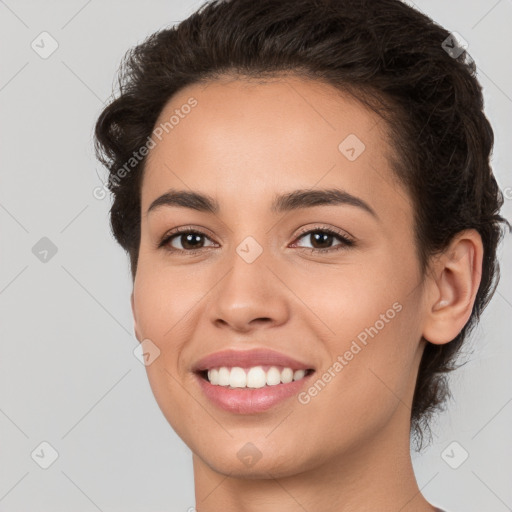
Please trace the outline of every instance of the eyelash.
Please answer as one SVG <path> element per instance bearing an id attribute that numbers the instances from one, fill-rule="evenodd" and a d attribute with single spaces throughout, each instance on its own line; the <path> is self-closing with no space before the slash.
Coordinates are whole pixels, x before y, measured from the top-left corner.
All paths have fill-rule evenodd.
<path id="1" fill-rule="evenodd" d="M 355 245 L 355 241 L 338 231 L 321 226 L 318 226 L 311 229 L 306 229 L 300 232 L 296 240 L 298 240 L 306 235 L 316 233 L 326 233 L 334 236 L 342 242 L 340 245 L 325 249 L 321 249 L 304 247 L 299 247 L 300 250 L 308 250 L 311 254 L 316 253 L 330 253 L 346 249 Z M 179 235 L 188 234 L 195 234 L 209 238 L 205 233 L 188 227 L 180 227 L 182 228 L 177 228 L 166 234 L 158 244 L 157 248 L 164 248 L 171 253 L 186 253 L 190 256 L 194 256 L 199 252 L 206 248 L 204 247 L 190 250 L 178 249 L 166 247 L 172 239 Z"/>

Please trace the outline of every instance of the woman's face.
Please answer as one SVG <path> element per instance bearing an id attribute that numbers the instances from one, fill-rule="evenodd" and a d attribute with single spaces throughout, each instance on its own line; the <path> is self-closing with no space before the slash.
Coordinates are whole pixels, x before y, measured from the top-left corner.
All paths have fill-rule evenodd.
<path id="1" fill-rule="evenodd" d="M 264 83 L 246 80 L 220 81 L 186 87 L 173 97 L 162 112 L 155 128 L 168 121 L 166 128 L 158 130 L 148 157 L 141 192 L 141 242 L 132 300 L 137 337 L 152 355 L 146 368 L 152 390 L 165 417 L 198 458 L 217 472 L 233 475 L 292 475 L 344 455 L 346 459 L 376 440 L 399 438 L 408 446 L 410 407 L 421 352 L 423 294 L 413 238 L 412 207 L 405 190 L 395 181 L 387 159 L 392 141 L 386 141 L 382 119 L 354 100 L 343 96 L 328 85 L 291 76 Z M 221 373 L 233 385 L 242 385 L 251 366 L 251 386 L 259 386 L 276 378 L 286 382 L 252 388 L 236 388 L 208 383 L 197 371 L 205 366 Z M 228 350 L 244 352 L 261 348 L 264 359 L 224 358 L 198 365 L 207 356 Z M 189 202 L 172 195 L 183 192 L 207 196 L 219 206 L 215 212 L 199 207 L 200 201 Z M 338 190 L 340 194 L 321 195 L 324 190 Z M 296 362 L 274 358 L 276 352 Z M 195 233 L 172 233 L 177 227 Z M 300 369 L 310 369 L 302 379 Z M 289 383 L 290 370 L 297 379 Z"/>

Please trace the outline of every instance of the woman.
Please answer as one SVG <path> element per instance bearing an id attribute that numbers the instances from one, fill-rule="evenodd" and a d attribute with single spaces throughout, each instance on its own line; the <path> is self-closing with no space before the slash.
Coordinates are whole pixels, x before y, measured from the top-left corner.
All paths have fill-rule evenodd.
<path id="1" fill-rule="evenodd" d="M 432 415 L 448 397 L 447 376 L 461 347 L 493 293 L 500 273 L 495 252 L 501 236 L 501 195 L 488 163 L 494 135 L 483 110 L 482 95 L 470 57 L 450 33 L 398 0 L 361 1 L 355 0 L 233 0 L 210 2 L 175 27 L 158 32 L 128 53 L 121 71 L 119 96 L 100 114 L 95 131 L 98 157 L 110 171 L 109 187 L 114 197 L 110 218 L 115 237 L 130 256 L 133 283 L 132 304 L 136 336 L 142 345 L 149 382 L 160 408 L 174 430 L 192 450 L 197 511 L 330 511 L 429 512 L 440 510 L 423 498 L 414 476 L 410 453 L 410 434 L 420 448 Z"/>

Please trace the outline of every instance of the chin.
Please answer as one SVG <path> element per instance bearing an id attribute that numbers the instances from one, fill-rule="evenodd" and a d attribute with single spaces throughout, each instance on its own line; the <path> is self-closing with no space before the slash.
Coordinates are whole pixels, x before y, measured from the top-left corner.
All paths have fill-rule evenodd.
<path id="1" fill-rule="evenodd" d="M 302 472 L 307 465 L 306 461 L 301 463 L 293 458 L 293 453 L 285 460 L 281 457 L 264 457 L 252 463 L 247 463 L 240 461 L 236 453 L 230 452 L 229 453 L 200 455 L 196 454 L 199 458 L 215 472 L 232 478 L 249 479 L 247 480 L 268 479 L 270 475 L 275 478 L 282 478 L 292 476 Z"/>

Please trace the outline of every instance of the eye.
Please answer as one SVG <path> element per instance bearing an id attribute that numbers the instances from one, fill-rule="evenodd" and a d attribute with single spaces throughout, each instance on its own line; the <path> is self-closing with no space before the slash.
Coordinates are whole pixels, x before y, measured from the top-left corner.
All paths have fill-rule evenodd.
<path id="1" fill-rule="evenodd" d="M 314 245 L 318 245 L 321 247 L 298 247 L 303 249 L 307 249 L 312 253 L 318 252 L 323 253 L 337 251 L 355 245 L 355 241 L 346 235 L 329 228 L 321 227 L 316 227 L 318 228 L 311 229 L 302 233 L 297 240 L 309 237 L 310 242 Z M 331 246 L 335 238 L 338 239 L 341 243 L 335 246 Z"/>
<path id="2" fill-rule="evenodd" d="M 163 248 L 172 253 L 181 253 L 190 255 L 194 255 L 208 246 L 204 246 L 204 239 L 212 241 L 206 234 L 201 231 L 193 229 L 190 227 L 177 228 L 166 234 L 158 244 L 158 248 Z M 354 240 L 346 235 L 329 228 L 323 227 L 316 227 L 301 233 L 297 240 L 308 237 L 314 245 L 320 245 L 320 247 L 306 247 L 296 246 L 302 250 L 308 250 L 312 253 L 323 253 L 332 252 L 347 248 L 355 245 Z M 342 243 L 332 246 L 332 242 L 336 239 Z M 179 245 L 182 247 L 175 247 Z"/>
<path id="3" fill-rule="evenodd" d="M 209 239 L 204 233 L 186 227 L 184 228 L 177 228 L 170 233 L 166 234 L 157 247 L 166 247 L 171 252 L 180 252 L 195 253 L 203 248 L 203 244 L 200 239 L 204 238 Z M 176 247 L 175 244 L 181 245 L 181 247 Z"/>

